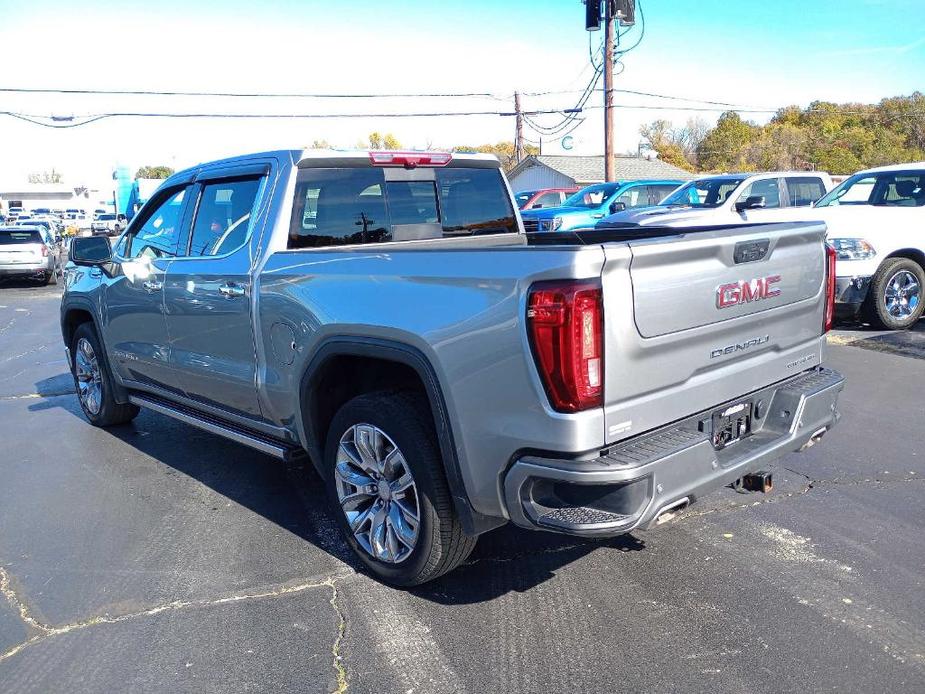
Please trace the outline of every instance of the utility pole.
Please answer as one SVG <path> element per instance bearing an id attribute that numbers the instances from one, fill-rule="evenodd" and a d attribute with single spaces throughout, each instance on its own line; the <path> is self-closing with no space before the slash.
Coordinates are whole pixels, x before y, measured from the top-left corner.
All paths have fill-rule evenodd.
<path id="1" fill-rule="evenodd" d="M 604 88 L 604 145 L 605 181 L 614 181 L 616 177 L 616 167 L 614 141 L 613 104 L 613 62 L 615 34 L 614 4 L 612 0 L 604 0 L 605 39 L 604 44 L 603 68 Z"/>
<path id="2" fill-rule="evenodd" d="M 515 92 L 514 97 L 515 123 L 514 156 L 516 165 L 524 159 L 523 118 L 521 108 L 519 92 Z"/>

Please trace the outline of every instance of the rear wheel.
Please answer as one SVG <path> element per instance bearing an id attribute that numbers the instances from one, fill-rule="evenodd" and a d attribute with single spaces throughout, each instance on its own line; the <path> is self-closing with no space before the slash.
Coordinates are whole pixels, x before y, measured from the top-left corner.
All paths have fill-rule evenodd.
<path id="1" fill-rule="evenodd" d="M 96 426 L 105 427 L 126 423 L 135 418 L 140 411 L 136 405 L 117 403 L 113 397 L 112 377 L 97 335 L 92 323 L 83 323 L 76 330 L 71 342 L 72 370 L 80 406 L 90 423 Z"/>
<path id="2" fill-rule="evenodd" d="M 348 543 L 364 564 L 382 581 L 399 586 L 415 586 L 431 580 L 453 569 L 466 559 L 476 544 L 476 538 L 465 535 L 453 507 L 432 423 L 431 413 L 423 398 L 412 393 L 379 392 L 359 396 L 346 403 L 334 417 L 328 435 L 325 460 L 328 492 L 339 524 Z"/>
<path id="3" fill-rule="evenodd" d="M 916 262 L 907 258 L 891 258 L 882 264 L 872 279 L 864 308 L 867 319 L 876 327 L 891 330 L 899 330 L 909 328 L 921 318 L 923 311 L 923 285 L 925 285 L 925 270 Z"/>

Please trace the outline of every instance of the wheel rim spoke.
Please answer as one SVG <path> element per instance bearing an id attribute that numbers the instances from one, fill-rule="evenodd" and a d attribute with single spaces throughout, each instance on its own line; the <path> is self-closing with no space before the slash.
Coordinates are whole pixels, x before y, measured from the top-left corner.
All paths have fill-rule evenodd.
<path id="1" fill-rule="evenodd" d="M 389 511 L 389 522 L 396 535 L 397 539 L 408 548 L 413 548 L 417 532 L 417 523 L 411 524 L 406 517 L 405 513 L 397 503 L 393 503 Z"/>
<path id="2" fill-rule="evenodd" d="M 912 317 L 917 310 L 920 302 L 921 287 L 917 277 L 911 272 L 907 270 L 900 270 L 887 281 L 884 291 L 884 305 L 888 314 L 897 319 L 906 319 Z"/>
<path id="3" fill-rule="evenodd" d="M 410 473 L 407 472 L 399 478 L 390 482 L 390 488 L 393 494 L 398 494 L 408 489 L 414 485 L 414 481 Z"/>
<path id="4" fill-rule="evenodd" d="M 351 427 L 341 437 L 334 470 L 334 482 L 340 505 L 358 545 L 371 556 L 382 562 L 393 564 L 406 560 L 415 548 L 420 526 L 417 490 L 412 473 L 402 452 L 395 443 L 384 431 L 370 424 L 360 423 Z"/>
<path id="5" fill-rule="evenodd" d="M 372 471 L 381 472 L 381 457 L 380 453 L 381 445 L 381 438 L 379 435 L 379 430 L 374 427 L 367 425 L 358 425 L 354 429 L 353 443 L 361 459 L 363 468 Z"/>
<path id="6" fill-rule="evenodd" d="M 340 479 L 345 483 L 351 485 L 355 488 L 375 487 L 375 480 L 369 475 L 365 474 L 365 471 L 358 468 L 345 461 L 339 461 L 335 468 L 336 473 Z"/>
<path id="7" fill-rule="evenodd" d="M 102 377 L 99 362 L 91 345 L 87 339 L 81 337 L 75 351 L 75 379 L 77 384 L 78 396 L 82 406 L 89 414 L 94 415 L 98 414 L 102 408 Z"/>

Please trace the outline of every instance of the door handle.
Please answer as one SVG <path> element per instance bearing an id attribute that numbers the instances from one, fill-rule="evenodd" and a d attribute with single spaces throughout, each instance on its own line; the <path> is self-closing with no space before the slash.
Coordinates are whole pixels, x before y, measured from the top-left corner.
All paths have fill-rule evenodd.
<path id="1" fill-rule="evenodd" d="M 224 296 L 228 298 L 241 297 L 245 295 L 246 287 L 244 286 L 233 283 L 225 283 L 219 287 L 219 292 Z"/>
<path id="2" fill-rule="evenodd" d="M 142 283 L 143 288 L 149 293 L 161 290 L 163 287 L 163 283 L 159 281 L 153 280 L 148 280 Z"/>

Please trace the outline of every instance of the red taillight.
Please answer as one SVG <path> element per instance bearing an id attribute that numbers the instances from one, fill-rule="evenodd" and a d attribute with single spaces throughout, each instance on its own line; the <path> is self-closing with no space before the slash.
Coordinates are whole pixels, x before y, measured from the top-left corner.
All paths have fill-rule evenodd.
<path id="1" fill-rule="evenodd" d="M 369 151 L 370 162 L 375 166 L 401 166 L 409 168 L 414 168 L 418 166 L 445 166 L 452 160 L 452 153 L 436 152 L 409 152 L 387 151 Z"/>
<path id="2" fill-rule="evenodd" d="M 830 331 L 833 325 L 834 321 L 836 290 L 836 261 L 837 255 L 835 250 L 831 245 L 825 244 L 826 254 L 826 298 L 824 322 L 824 333 Z"/>
<path id="3" fill-rule="evenodd" d="M 603 405 L 603 332 L 602 291 L 599 282 L 593 281 L 538 282 L 532 286 L 528 297 L 527 322 L 534 359 L 553 408 L 562 412 L 575 412 Z"/>
<path id="4" fill-rule="evenodd" d="M 48 255 L 48 248 L 42 244 L 41 251 L 43 257 L 47 257 Z"/>

